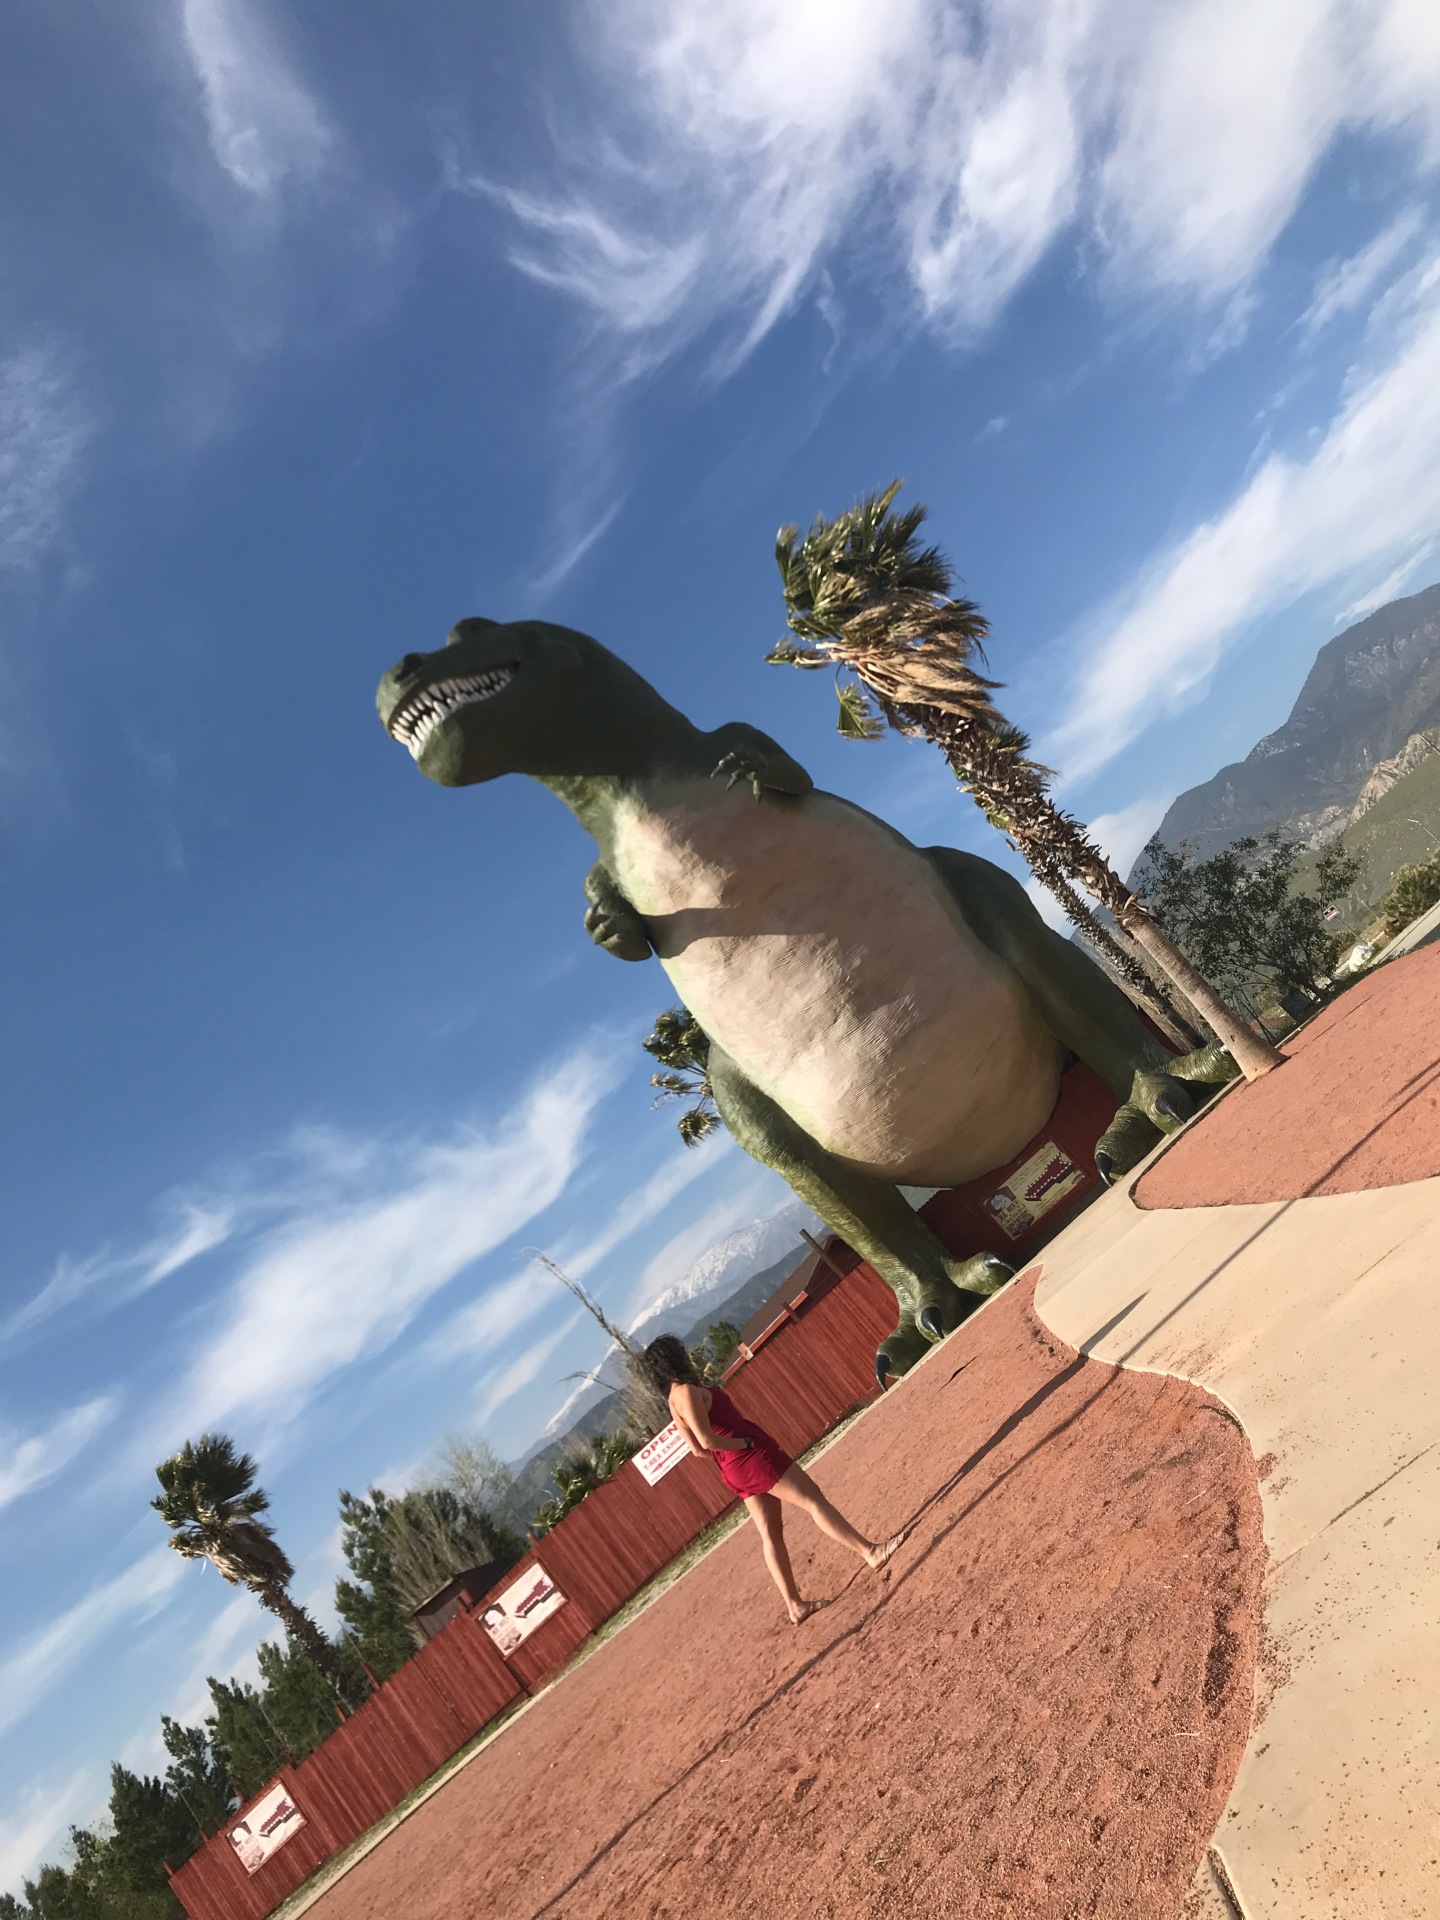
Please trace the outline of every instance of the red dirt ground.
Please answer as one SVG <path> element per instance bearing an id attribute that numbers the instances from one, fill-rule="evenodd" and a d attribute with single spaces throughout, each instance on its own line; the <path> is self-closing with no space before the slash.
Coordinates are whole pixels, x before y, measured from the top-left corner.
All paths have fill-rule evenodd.
<path id="1" fill-rule="evenodd" d="M 1146 1209 L 1187 1208 L 1278 1201 L 1404 1184 L 1440 1174 L 1440 944 L 1388 963 L 1342 995 L 1286 1045 L 1287 1064 L 1256 1081 L 1233 1089 L 1143 1174 L 1132 1197 Z"/>
<path id="2" fill-rule="evenodd" d="M 831 1602 L 799 1630 L 789 1627 L 746 1526 L 530 1709 L 311 1909 L 315 1920 L 661 1920 L 824 1920 L 824 1916 L 1054 1920 L 1173 1920 L 1221 1814 L 1251 1726 L 1263 1551 L 1257 1467 L 1229 1412 L 1189 1383 L 1079 1359 L 1035 1320 L 1033 1270 L 965 1326 L 839 1441 L 817 1466 L 818 1481 L 856 1523 L 876 1536 L 908 1520 L 914 1532 L 883 1577 L 870 1574 L 801 1519 L 786 1526 L 801 1589 Z"/>

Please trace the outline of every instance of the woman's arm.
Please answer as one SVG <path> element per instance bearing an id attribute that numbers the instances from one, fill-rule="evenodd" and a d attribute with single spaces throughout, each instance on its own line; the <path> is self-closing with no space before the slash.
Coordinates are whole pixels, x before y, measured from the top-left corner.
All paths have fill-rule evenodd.
<path id="1" fill-rule="evenodd" d="M 706 1451 L 684 1416 L 672 1401 L 671 1410 L 689 1452 L 692 1456 L 703 1457 Z"/>
<path id="2" fill-rule="evenodd" d="M 697 1452 L 750 1451 L 751 1442 L 746 1438 L 721 1436 L 713 1431 L 708 1420 L 708 1394 L 702 1390 L 686 1383 L 677 1383 L 672 1389 L 671 1406 L 688 1439 L 698 1441 Z"/>

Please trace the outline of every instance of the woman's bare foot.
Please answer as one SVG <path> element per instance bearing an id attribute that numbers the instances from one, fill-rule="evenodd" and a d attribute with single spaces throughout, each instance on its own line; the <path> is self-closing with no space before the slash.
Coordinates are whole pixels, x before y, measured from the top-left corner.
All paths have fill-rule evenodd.
<path id="1" fill-rule="evenodd" d="M 789 1608 L 789 1617 L 792 1625 L 799 1626 L 814 1613 L 822 1608 L 825 1603 L 823 1600 L 814 1600 L 800 1599 L 797 1604 Z"/>
<path id="2" fill-rule="evenodd" d="M 885 1565 L 908 1536 L 908 1529 L 903 1529 L 884 1542 L 873 1545 L 865 1555 L 866 1562 L 871 1570 L 878 1570 Z"/>

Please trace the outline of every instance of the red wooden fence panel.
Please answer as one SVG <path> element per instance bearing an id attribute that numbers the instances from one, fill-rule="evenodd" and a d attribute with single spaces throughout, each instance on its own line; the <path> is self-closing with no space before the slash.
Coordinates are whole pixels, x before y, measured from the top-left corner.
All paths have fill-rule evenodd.
<path id="1" fill-rule="evenodd" d="M 727 1380 L 726 1389 L 740 1411 L 768 1431 L 792 1454 L 801 1454 L 852 1408 L 875 1397 L 879 1390 L 874 1371 L 875 1348 L 898 1324 L 895 1294 L 867 1263 L 862 1263 L 842 1281 L 807 1306 L 794 1322 L 783 1327 L 742 1367 Z"/>
<path id="2" fill-rule="evenodd" d="M 472 1631 L 488 1637 L 480 1623 L 490 1601 L 535 1570 L 547 1574 L 565 1596 L 566 1604 L 535 1628 L 505 1659 L 512 1675 L 530 1694 L 539 1690 L 567 1661 L 605 1616 L 593 1614 L 580 1597 L 574 1594 L 535 1547 L 509 1570 L 501 1583 L 476 1604 L 474 1613 L 460 1617 L 468 1622 Z"/>
<path id="3" fill-rule="evenodd" d="M 1104 1187 L 1094 1163 L 1095 1144 L 1114 1118 L 1117 1104 L 1114 1094 L 1090 1068 L 1078 1062 L 1062 1076 L 1058 1102 L 1044 1128 L 1009 1164 L 959 1188 L 940 1190 L 919 1211 L 949 1250 L 965 1258 L 982 1251 L 995 1251 L 1019 1269 Z M 1052 1208 L 1040 1212 L 1026 1230 L 1011 1208 L 986 1206 L 1025 1163 L 1047 1144 L 1057 1148 L 1074 1170 L 1067 1176 L 1066 1191 Z M 1010 1230 L 1000 1223 L 1002 1216 L 1010 1220 Z"/>
<path id="4" fill-rule="evenodd" d="M 452 1620 L 300 1765 L 286 1768 L 255 1797 L 261 1800 L 277 1783 L 283 1785 L 306 1822 L 254 1875 L 247 1872 L 226 1835 L 249 1810 L 243 1808 L 171 1877 L 171 1884 L 191 1920 L 260 1920 L 326 1860 L 364 1833 L 522 1693 L 522 1685 L 469 1613 Z"/>
<path id="5" fill-rule="evenodd" d="M 686 1457 L 652 1487 L 629 1461 L 593 1492 L 539 1543 L 539 1556 L 561 1591 L 580 1600 L 596 1622 L 606 1619 L 675 1558 L 733 1499 L 711 1461 Z"/>

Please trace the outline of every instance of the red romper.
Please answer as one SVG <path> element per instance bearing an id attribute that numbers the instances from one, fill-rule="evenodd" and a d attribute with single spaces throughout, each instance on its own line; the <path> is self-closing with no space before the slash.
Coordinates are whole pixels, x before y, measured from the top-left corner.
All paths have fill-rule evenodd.
<path id="1" fill-rule="evenodd" d="M 792 1459 L 765 1430 L 742 1416 L 722 1389 L 714 1388 L 710 1390 L 709 1424 L 716 1435 L 728 1438 L 750 1437 L 754 1444 L 749 1451 L 721 1451 L 713 1455 L 723 1479 L 732 1492 L 744 1498 L 768 1493 L 793 1463 Z"/>

